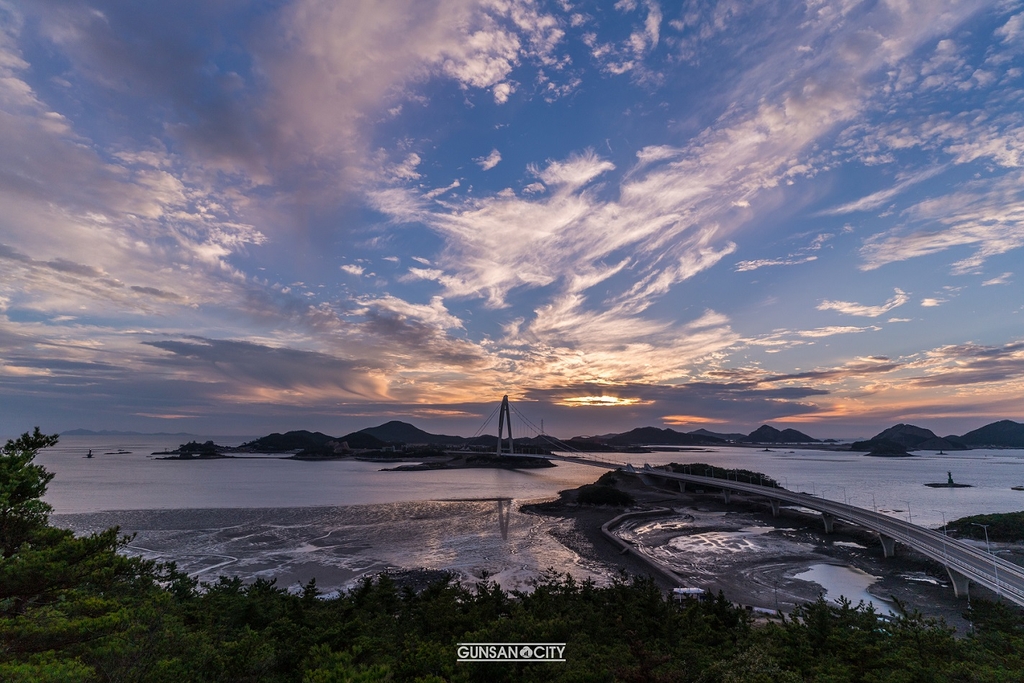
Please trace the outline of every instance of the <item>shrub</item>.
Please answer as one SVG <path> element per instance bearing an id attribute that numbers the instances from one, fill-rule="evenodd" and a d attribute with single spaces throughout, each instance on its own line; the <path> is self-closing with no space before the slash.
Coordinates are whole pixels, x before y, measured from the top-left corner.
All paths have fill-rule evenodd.
<path id="1" fill-rule="evenodd" d="M 629 506 L 633 505 L 635 501 L 632 496 L 611 486 L 598 484 L 582 486 L 577 497 L 578 503 L 585 505 L 598 505 Z"/>

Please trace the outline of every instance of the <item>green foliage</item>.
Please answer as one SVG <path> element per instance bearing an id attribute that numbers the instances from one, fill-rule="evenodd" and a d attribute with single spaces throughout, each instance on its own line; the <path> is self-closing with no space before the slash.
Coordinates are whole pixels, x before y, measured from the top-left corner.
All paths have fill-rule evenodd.
<path id="1" fill-rule="evenodd" d="M 1024 511 L 1018 512 L 978 515 L 964 517 L 948 523 L 947 529 L 959 536 L 985 540 L 985 529 L 974 524 L 987 525 L 988 537 L 990 541 L 1007 542 L 1015 542 L 1024 540 Z"/>
<path id="2" fill-rule="evenodd" d="M 577 502 L 582 505 L 598 505 L 629 506 L 633 505 L 635 501 L 632 496 L 611 486 L 599 484 L 593 484 L 580 487 L 577 497 Z"/>
<path id="3" fill-rule="evenodd" d="M 912 614 L 887 622 L 865 607 L 819 601 L 802 607 L 781 623 L 755 626 L 746 611 L 735 608 L 721 593 L 712 600 L 677 602 L 667 599 L 651 580 L 620 577 L 603 587 L 552 572 L 537 580 L 530 591 L 506 591 L 486 581 L 470 589 L 447 577 L 420 591 L 399 587 L 387 574 L 363 581 L 347 594 L 324 600 L 312 581 L 296 594 L 263 579 L 250 583 L 227 577 L 203 586 L 169 564 L 160 566 L 121 555 L 125 542 L 114 529 L 80 538 L 46 524 L 47 509 L 25 492 L 43 492 L 51 476 L 31 463 L 37 449 L 53 440 L 37 433 L 5 446 L 0 481 L 13 550 L 0 560 L 0 680 L 18 682 L 189 682 L 333 683 L 479 681 L 489 683 L 545 681 L 675 681 L 701 683 L 829 681 L 1015 681 L 1024 678 L 1024 619 L 1018 610 L 975 600 L 972 615 L 978 633 L 958 640 L 949 628 Z M 566 642 L 566 663 L 456 663 L 456 646 L 462 642 Z"/>
<path id="4" fill-rule="evenodd" d="M 685 464 L 673 463 L 668 466 L 671 472 L 732 480 L 744 483 L 758 484 L 775 488 L 782 488 L 778 482 L 765 474 L 744 469 L 732 469 L 719 467 L 703 463 L 695 463 Z"/>
<path id="5" fill-rule="evenodd" d="M 0 556 L 7 559 L 23 543 L 28 540 L 33 532 L 45 526 L 52 508 L 41 499 L 54 475 L 46 472 L 42 466 L 31 464 L 38 450 L 54 445 L 59 435 L 43 435 L 37 426 L 32 434 L 26 432 L 16 440 L 8 440 L 0 451 Z"/>

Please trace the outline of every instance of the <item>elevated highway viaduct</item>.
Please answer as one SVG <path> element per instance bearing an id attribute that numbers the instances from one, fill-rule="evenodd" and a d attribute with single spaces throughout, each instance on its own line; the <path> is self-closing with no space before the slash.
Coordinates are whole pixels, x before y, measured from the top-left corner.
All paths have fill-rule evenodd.
<path id="1" fill-rule="evenodd" d="M 653 483 L 657 480 L 676 482 L 681 491 L 685 483 L 721 490 L 725 501 L 729 502 L 732 493 L 741 493 L 766 499 L 777 517 L 782 503 L 799 506 L 820 513 L 826 533 L 830 533 L 837 519 L 878 533 L 885 557 L 894 555 L 896 541 L 945 566 L 957 596 L 966 596 L 971 582 L 985 587 L 1018 605 L 1024 606 L 1024 568 L 937 531 L 916 525 L 878 512 L 785 489 L 718 478 L 673 472 L 645 465 L 641 470 L 626 464 L 624 471 L 638 474 L 645 483 Z"/>

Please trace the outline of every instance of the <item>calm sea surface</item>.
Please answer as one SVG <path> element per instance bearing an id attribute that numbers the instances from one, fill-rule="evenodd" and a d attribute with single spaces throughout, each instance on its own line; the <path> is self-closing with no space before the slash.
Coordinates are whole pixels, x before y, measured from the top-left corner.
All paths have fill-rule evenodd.
<path id="1" fill-rule="evenodd" d="M 395 465 L 353 461 L 308 462 L 265 457 L 180 462 L 155 459 L 150 453 L 179 445 L 180 437 L 105 437 L 63 437 L 57 446 L 40 454 L 37 461 L 56 474 L 45 498 L 58 513 L 69 514 L 101 511 L 218 508 L 282 508 L 356 505 L 504 497 L 523 500 L 551 497 L 559 491 L 594 481 L 604 470 L 562 462 L 556 468 L 520 471 L 488 470 L 382 472 L 378 469 Z M 1012 491 L 1011 486 L 1024 485 L 1024 450 L 976 450 L 943 455 L 929 453 L 910 458 L 879 458 L 827 451 L 774 449 L 770 452 L 730 447 L 705 451 L 611 456 L 654 465 L 675 462 L 702 462 L 763 472 L 790 488 L 885 512 L 931 527 L 970 514 L 1024 510 L 1024 491 Z M 923 486 L 928 482 L 945 482 L 949 470 L 957 482 L 974 486 L 962 489 L 933 489 Z M 236 446 L 242 439 L 221 440 L 216 442 Z M 94 458 L 83 457 L 92 448 Z"/>

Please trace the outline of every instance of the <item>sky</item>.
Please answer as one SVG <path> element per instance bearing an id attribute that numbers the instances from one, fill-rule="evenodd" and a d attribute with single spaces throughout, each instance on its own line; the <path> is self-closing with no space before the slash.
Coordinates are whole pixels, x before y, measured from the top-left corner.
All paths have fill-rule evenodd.
<path id="1" fill-rule="evenodd" d="M 311 428 L 338 435 L 396 418 L 435 432 L 467 434 L 498 429 L 484 422 L 504 394 L 536 425 L 555 435 L 603 434 L 643 426 L 748 432 L 764 422 L 823 438 L 870 435 L 901 421 L 956 435 L 998 419 L 1024 419 L 1024 3 L 1017 0 L 726 0 L 719 2 L 471 0 L 181 0 L 171 3 L 106 0 L 0 0 L 0 431 L 91 429 L 241 434 Z"/>

